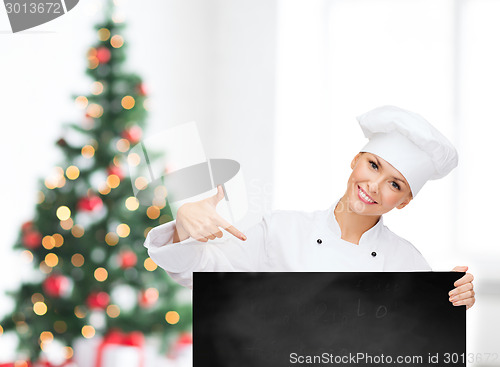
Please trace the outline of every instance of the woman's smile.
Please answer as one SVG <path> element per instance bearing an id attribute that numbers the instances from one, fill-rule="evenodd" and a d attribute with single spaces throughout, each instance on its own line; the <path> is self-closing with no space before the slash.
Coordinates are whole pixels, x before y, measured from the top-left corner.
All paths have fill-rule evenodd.
<path id="1" fill-rule="evenodd" d="M 358 196 L 364 203 L 372 205 L 372 204 L 376 204 L 377 202 L 371 198 L 358 184 Z"/>

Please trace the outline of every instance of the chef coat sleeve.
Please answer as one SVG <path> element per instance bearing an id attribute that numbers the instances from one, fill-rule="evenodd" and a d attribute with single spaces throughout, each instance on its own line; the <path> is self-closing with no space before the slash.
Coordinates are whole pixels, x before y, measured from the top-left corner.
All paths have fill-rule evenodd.
<path id="1" fill-rule="evenodd" d="M 192 289 L 192 272 L 244 271 L 259 271 L 262 263 L 266 261 L 266 240 L 271 216 L 268 214 L 258 223 L 245 232 L 248 240 L 242 241 L 225 231 L 222 239 L 209 240 L 208 242 L 200 242 L 190 238 L 174 244 L 173 239 L 175 227 L 175 220 L 152 229 L 148 234 L 144 244 L 152 260 L 161 267 L 178 283 Z"/>

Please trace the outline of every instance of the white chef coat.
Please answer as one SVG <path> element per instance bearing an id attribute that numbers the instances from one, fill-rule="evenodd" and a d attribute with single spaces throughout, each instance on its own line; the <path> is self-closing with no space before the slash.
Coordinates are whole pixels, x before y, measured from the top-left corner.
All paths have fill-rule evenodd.
<path id="1" fill-rule="evenodd" d="M 245 232 L 248 240 L 242 241 L 226 232 L 222 239 L 209 240 L 206 244 L 190 238 L 173 244 L 175 221 L 155 227 L 149 233 L 144 244 L 152 260 L 167 271 L 172 278 L 181 285 L 192 288 L 192 273 L 196 271 L 253 272 L 296 271 L 312 272 L 419 271 L 430 271 L 430 267 L 419 251 L 409 242 L 393 233 L 384 225 L 382 216 L 377 224 L 362 235 L 358 245 L 346 241 L 341 238 L 341 232 L 334 214 L 335 204 L 326 210 L 307 213 L 298 211 L 275 211 L 265 215 L 260 222 Z"/>

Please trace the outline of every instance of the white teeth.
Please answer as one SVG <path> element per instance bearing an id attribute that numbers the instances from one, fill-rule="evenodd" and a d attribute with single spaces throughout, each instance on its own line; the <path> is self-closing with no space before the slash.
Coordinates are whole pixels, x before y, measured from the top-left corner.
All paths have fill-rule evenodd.
<path id="1" fill-rule="evenodd" d="M 372 203 L 375 201 L 371 199 L 360 189 L 358 190 L 361 197 L 367 201 L 371 203 Z"/>

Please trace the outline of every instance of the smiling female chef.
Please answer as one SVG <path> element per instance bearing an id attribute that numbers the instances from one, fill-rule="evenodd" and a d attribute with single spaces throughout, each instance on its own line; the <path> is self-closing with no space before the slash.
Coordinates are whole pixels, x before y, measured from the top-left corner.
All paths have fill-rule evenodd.
<path id="1" fill-rule="evenodd" d="M 179 208 L 176 220 L 156 227 L 149 232 L 145 244 L 152 259 L 169 273 L 172 278 L 180 284 L 192 288 L 192 271 L 311 271 L 326 272 L 349 271 L 430 271 L 430 267 L 418 250 L 410 243 L 390 231 L 383 223 L 382 215 L 395 208 L 402 209 L 415 197 L 426 181 L 444 177 L 458 164 L 458 157 L 455 148 L 440 132 L 419 115 L 393 106 L 383 106 L 358 117 L 361 128 L 369 141 L 351 163 L 352 172 L 347 183 L 347 190 L 339 201 L 326 210 L 309 213 L 294 211 L 276 211 L 264 216 L 261 222 L 248 230 L 246 236 L 216 213 L 217 203 L 225 196 L 220 185 L 215 196 L 197 202 L 185 204 Z M 472 274 L 467 273 L 454 284 L 456 288 L 449 292 L 451 303 L 469 308 L 475 303 Z M 223 236 L 221 227 L 239 239 L 223 242 L 215 240 Z M 468 267 L 460 266 L 452 270 L 465 272 Z"/>

